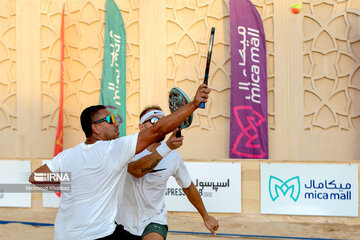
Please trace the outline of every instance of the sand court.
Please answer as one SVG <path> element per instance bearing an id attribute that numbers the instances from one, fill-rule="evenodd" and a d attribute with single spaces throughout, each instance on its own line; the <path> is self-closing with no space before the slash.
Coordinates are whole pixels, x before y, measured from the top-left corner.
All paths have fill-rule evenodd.
<path id="1" fill-rule="evenodd" d="M 244 216 L 238 215 L 227 215 L 215 214 L 219 221 L 220 227 L 218 231 L 219 235 L 215 237 L 208 235 L 208 231 L 203 225 L 201 218 L 191 213 L 178 213 L 170 212 L 168 218 L 169 229 L 168 240 L 183 240 L 187 239 L 191 240 L 214 239 L 240 239 L 244 240 L 267 239 L 275 240 L 280 239 L 308 240 L 323 239 L 360 239 L 360 222 L 347 218 L 332 218 L 318 217 L 314 218 L 287 216 L 288 217 L 271 215 L 267 216 L 251 215 Z M 33 226 L 20 223 L 10 223 L 8 224 L 0 224 L 0 240 L 6 240 L 29 239 L 44 240 L 53 239 L 54 226 Z M 57 209 L 46 209 L 38 211 L 32 209 L 2 208 L 0 214 L 0 221 L 15 221 L 33 223 L 48 223 L 53 224 L 56 215 Z"/>

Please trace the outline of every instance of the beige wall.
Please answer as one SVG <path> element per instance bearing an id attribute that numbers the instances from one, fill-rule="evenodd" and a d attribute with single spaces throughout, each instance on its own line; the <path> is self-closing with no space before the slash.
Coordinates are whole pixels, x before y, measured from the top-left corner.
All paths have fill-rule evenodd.
<path id="1" fill-rule="evenodd" d="M 213 91 L 205 110 L 196 110 L 192 127 L 183 131 L 186 141 L 180 151 L 186 161 L 233 161 L 242 163 L 243 213 L 260 213 L 260 186 L 259 167 L 261 162 L 332 163 L 358 163 L 360 159 L 360 75 L 359 67 L 360 49 L 360 0 L 340 1 L 302 1 L 303 9 L 300 15 L 293 15 L 289 9 L 294 0 L 253 0 L 263 20 L 267 40 L 269 143 L 270 160 L 238 160 L 228 159 L 230 86 L 230 52 L 229 7 L 228 0 L 206 0 L 200 1 L 190 0 L 116 0 L 124 19 L 127 35 L 127 134 L 138 131 L 138 115 L 145 105 L 157 103 L 168 113 L 167 96 L 173 86 L 181 87 L 191 98 L 203 77 L 210 29 L 214 25 L 216 30 L 209 84 Z M 39 166 L 41 159 L 52 158 L 58 116 L 60 23 L 62 0 L 1 0 L 0 8 L 0 159 L 32 159 L 33 170 Z M 84 140 L 78 116 L 85 107 L 98 103 L 102 69 L 105 11 L 105 0 L 66 0 L 65 45 L 64 146 L 69 148 Z M 40 200 L 42 195 L 34 195 L 33 200 Z"/>

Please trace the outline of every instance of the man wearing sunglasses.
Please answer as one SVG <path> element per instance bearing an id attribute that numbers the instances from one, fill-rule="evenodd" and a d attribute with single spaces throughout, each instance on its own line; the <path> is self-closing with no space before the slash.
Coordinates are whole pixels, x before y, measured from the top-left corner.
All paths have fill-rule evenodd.
<path id="1" fill-rule="evenodd" d="M 85 141 L 72 148 L 62 151 L 48 163 L 38 168 L 29 178 L 30 182 L 39 185 L 45 183 L 40 180 L 35 180 L 34 173 L 71 172 L 71 192 L 62 192 L 58 211 L 55 222 L 54 239 L 62 239 L 66 240 L 75 239 L 117 239 L 121 228 L 116 226 L 115 219 L 119 202 L 122 198 L 128 165 L 135 155 L 141 152 L 150 145 L 176 129 L 191 113 L 195 111 L 201 102 L 206 102 L 211 89 L 202 83 L 197 90 L 193 101 L 172 114 L 161 119 L 154 125 L 135 134 L 119 138 L 118 128 L 119 124 L 108 110 L 103 105 L 91 106 L 85 109 L 80 116 L 82 128 L 86 137 Z M 140 159 L 132 164 L 138 175 L 152 168 L 172 150 L 165 143 L 161 143 L 149 157 Z"/>
<path id="2" fill-rule="evenodd" d="M 208 214 L 198 191 L 191 179 L 187 169 L 179 153 L 175 151 L 172 151 L 167 155 L 149 172 L 145 172 L 140 175 L 138 175 L 133 166 L 129 162 L 126 180 L 127 191 L 123 195 L 121 204 L 116 220 L 117 223 L 122 225 L 125 230 L 122 239 L 133 240 L 166 240 L 168 230 L 167 221 L 167 211 L 165 203 L 165 192 L 168 179 L 173 176 L 193 206 L 197 209 L 201 216 L 207 229 L 215 236 L 219 226 L 218 221 L 212 216 Z M 140 115 L 140 122 L 139 126 L 140 132 L 150 128 L 166 115 L 164 113 L 159 106 L 155 105 L 144 109 Z M 160 144 L 159 140 L 140 153 L 135 156 L 135 162 L 150 155 Z M 176 132 L 175 131 L 169 140 L 176 138 Z M 183 142 L 183 135 L 177 140 Z"/>

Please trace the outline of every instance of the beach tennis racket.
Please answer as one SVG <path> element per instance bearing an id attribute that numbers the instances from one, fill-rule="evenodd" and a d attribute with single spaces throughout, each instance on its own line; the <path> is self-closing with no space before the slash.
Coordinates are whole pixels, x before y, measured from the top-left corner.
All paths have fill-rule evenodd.
<path id="1" fill-rule="evenodd" d="M 190 100 L 187 96 L 180 88 L 175 87 L 171 89 L 169 95 L 169 108 L 171 113 L 175 112 L 176 111 L 183 106 L 190 102 Z M 181 129 L 183 129 L 188 127 L 191 125 L 193 118 L 193 114 L 192 114 L 179 126 L 180 132 L 179 130 L 176 134 L 176 137 L 181 137 Z"/>
<path id="2" fill-rule="evenodd" d="M 203 82 L 204 84 L 208 84 L 208 79 L 209 71 L 211 60 L 213 44 L 215 31 L 215 27 L 212 27 L 211 32 L 209 43 L 208 53 L 207 58 L 205 72 L 204 80 Z M 205 107 L 205 103 L 203 102 L 202 101 L 198 107 L 204 109 Z"/>

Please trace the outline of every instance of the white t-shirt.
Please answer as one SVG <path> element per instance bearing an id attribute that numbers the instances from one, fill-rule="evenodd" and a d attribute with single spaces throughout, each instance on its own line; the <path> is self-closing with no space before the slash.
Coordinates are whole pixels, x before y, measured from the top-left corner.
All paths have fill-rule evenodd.
<path id="1" fill-rule="evenodd" d="M 116 222 L 123 225 L 126 230 L 135 235 L 141 236 L 146 226 L 152 222 L 167 225 L 167 211 L 165 203 L 165 193 L 167 182 L 170 176 L 174 177 L 181 188 L 188 188 L 191 183 L 191 179 L 187 169 L 179 153 L 175 151 L 171 151 L 167 156 L 160 161 L 153 171 L 140 178 L 136 178 L 129 173 L 127 173 L 124 195 L 118 209 L 118 213 L 116 217 Z M 136 155 L 134 161 L 152 153 L 145 149 L 144 151 Z"/>
<path id="2" fill-rule="evenodd" d="M 47 164 L 48 168 L 53 172 L 71 172 L 71 192 L 62 192 L 58 211 L 55 222 L 55 230 L 54 239 L 68 240 L 93 239 L 104 237 L 113 233 L 115 226 L 114 222 L 117 211 L 118 203 L 122 196 L 123 192 L 127 169 L 127 163 L 133 159 L 135 154 L 138 134 L 135 134 L 109 141 L 98 141 L 93 144 L 88 145 L 82 143 L 70 149 L 63 151 Z"/>

